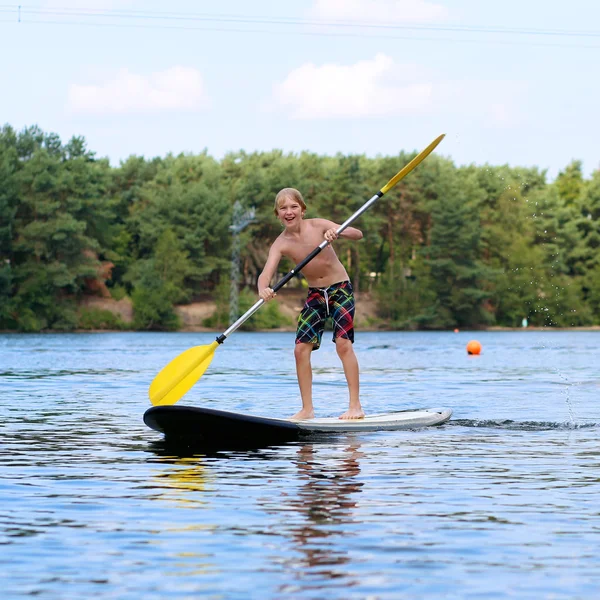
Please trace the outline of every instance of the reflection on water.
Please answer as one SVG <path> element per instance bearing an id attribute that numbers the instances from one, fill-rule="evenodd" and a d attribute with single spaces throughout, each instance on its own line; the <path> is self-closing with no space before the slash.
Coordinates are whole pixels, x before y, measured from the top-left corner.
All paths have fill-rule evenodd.
<path id="1" fill-rule="evenodd" d="M 155 489 L 161 489 L 165 491 L 165 499 L 169 501 L 173 500 L 184 503 L 200 503 L 204 502 L 201 492 L 206 491 L 206 480 L 207 476 L 206 471 L 200 459 L 193 457 L 187 458 L 183 457 L 174 459 L 169 462 L 175 466 L 182 467 L 172 471 L 162 471 L 154 477 L 155 485 Z M 200 492 L 200 494 L 191 494 L 188 492 Z"/>
<path id="2" fill-rule="evenodd" d="M 362 334 L 356 343 L 362 370 L 363 403 L 371 413 L 441 405 L 454 409 L 454 418 L 443 427 L 410 431 L 333 436 L 282 445 L 250 448 L 233 443 L 211 448 L 171 447 L 143 424 L 148 384 L 168 359 L 193 345 L 212 342 L 212 336 L 181 334 L 143 334 L 0 336 L 0 445 L 0 558 L 4 597 L 185 598 L 401 598 L 440 597 L 594 598 L 600 586 L 595 550 L 599 542 L 597 499 L 600 488 L 598 335 L 563 332 L 552 336 L 541 333 L 491 334 L 477 333 L 485 352 L 476 360 L 468 360 L 463 349 L 469 334 Z M 185 403 L 278 416 L 291 414 L 299 402 L 289 335 L 236 334 L 218 354 L 203 380 L 186 398 Z M 340 414 L 346 403 L 345 385 L 332 344 L 315 356 L 315 404 L 320 416 Z"/>
<path id="3" fill-rule="evenodd" d="M 327 579 L 335 579 L 346 575 L 346 571 L 340 571 L 335 565 L 345 565 L 351 560 L 343 546 L 327 540 L 331 537 L 338 538 L 347 536 L 349 529 L 342 527 L 353 522 L 353 510 L 356 506 L 363 483 L 357 480 L 360 470 L 360 443 L 356 442 L 344 447 L 342 456 L 336 462 L 325 464 L 319 463 L 314 446 L 310 444 L 304 444 L 298 450 L 293 462 L 297 466 L 300 485 L 298 493 L 288 499 L 290 508 L 303 517 L 303 521 L 290 527 L 289 532 L 299 552 L 303 557 L 301 561 L 294 560 L 291 565 L 295 573 L 295 579 L 302 580 L 306 567 L 317 568 L 314 574 Z"/>
<path id="4" fill-rule="evenodd" d="M 288 574 L 286 581 L 278 586 L 278 593 L 290 593 L 312 588 L 312 584 L 305 582 L 307 577 L 319 581 L 331 581 L 334 586 L 344 588 L 356 584 L 356 578 L 346 566 L 352 561 L 343 539 L 353 535 L 348 526 L 358 525 L 353 513 L 359 500 L 358 496 L 364 484 L 358 477 L 360 473 L 361 445 L 359 440 L 353 438 L 349 443 L 341 444 L 334 455 L 328 452 L 325 459 L 321 459 L 318 443 L 289 444 L 289 474 L 295 478 L 293 491 L 283 487 L 275 497 L 269 495 L 257 497 L 257 506 L 279 521 L 277 535 L 286 537 L 289 544 L 289 557 L 272 557 Z M 167 504 L 194 510 L 210 509 L 206 501 L 211 469 L 216 463 L 236 460 L 236 455 L 223 451 L 183 458 L 166 455 L 163 449 L 158 449 L 162 465 L 167 464 L 171 467 L 155 478 L 156 486 L 164 491 L 156 499 Z M 186 577 L 198 572 L 196 560 L 201 560 L 205 568 L 212 568 L 208 555 L 188 552 L 184 555 L 193 563 L 184 567 Z M 254 452 L 252 460 L 261 462 L 275 459 L 277 453 L 262 450 Z M 169 531 L 197 531 L 211 529 L 204 524 L 194 522 L 183 528 L 177 527 Z M 254 528 L 240 524 L 235 527 L 238 534 L 258 533 Z M 269 474 L 268 467 L 261 465 L 260 470 Z M 282 514 L 287 516 L 284 524 L 280 520 Z"/>

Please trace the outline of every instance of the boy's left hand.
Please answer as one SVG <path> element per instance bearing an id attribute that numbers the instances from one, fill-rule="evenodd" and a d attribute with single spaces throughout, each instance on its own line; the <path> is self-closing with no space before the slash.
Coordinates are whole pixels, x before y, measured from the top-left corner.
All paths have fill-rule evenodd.
<path id="1" fill-rule="evenodd" d="M 333 242 L 334 240 L 338 238 L 338 236 L 335 229 L 329 229 L 325 232 L 324 236 L 325 240 L 329 242 Z"/>

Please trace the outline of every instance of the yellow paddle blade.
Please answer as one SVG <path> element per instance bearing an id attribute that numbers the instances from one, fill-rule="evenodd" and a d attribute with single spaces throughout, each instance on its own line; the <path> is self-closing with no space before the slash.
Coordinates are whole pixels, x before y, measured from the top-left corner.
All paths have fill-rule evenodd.
<path id="1" fill-rule="evenodd" d="M 192 347 L 179 355 L 169 363 L 156 375 L 149 388 L 149 397 L 152 405 L 168 405 L 175 404 L 196 382 L 204 373 L 212 360 L 215 350 L 220 344 L 216 341 L 209 345 Z"/>
<path id="2" fill-rule="evenodd" d="M 431 144 L 420 153 L 402 169 L 380 190 L 382 194 L 384 194 L 397 184 L 400 180 L 413 170 L 417 166 L 435 149 L 445 136 L 445 134 L 442 134 L 435 139 Z"/>

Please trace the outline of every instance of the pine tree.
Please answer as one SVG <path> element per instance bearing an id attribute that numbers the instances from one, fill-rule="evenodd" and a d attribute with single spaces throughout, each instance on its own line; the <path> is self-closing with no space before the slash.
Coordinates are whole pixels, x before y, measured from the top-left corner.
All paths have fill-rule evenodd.
<path id="1" fill-rule="evenodd" d="M 424 310 L 420 319 L 424 326 L 436 328 L 445 328 L 475 326 L 491 322 L 492 316 L 484 306 L 484 302 L 490 295 L 487 284 L 492 274 L 481 260 L 481 228 L 477 192 L 472 181 L 465 176 L 452 181 L 447 178 L 440 180 L 446 184 L 438 189 L 438 197 L 430 203 L 432 223 L 429 244 L 424 249 L 436 298 L 435 303 Z"/>

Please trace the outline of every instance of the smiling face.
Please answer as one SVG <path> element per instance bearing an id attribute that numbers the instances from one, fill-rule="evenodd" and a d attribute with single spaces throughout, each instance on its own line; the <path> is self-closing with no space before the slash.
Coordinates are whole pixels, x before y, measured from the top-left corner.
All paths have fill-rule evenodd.
<path id="1" fill-rule="evenodd" d="M 301 221 L 304 215 L 305 210 L 297 199 L 290 196 L 283 196 L 278 200 L 277 216 L 280 221 L 286 228 L 293 227 Z"/>
<path id="2" fill-rule="evenodd" d="M 306 205 L 300 192 L 293 188 L 283 188 L 277 195 L 275 200 L 274 213 L 285 228 L 294 227 L 303 219 L 306 209 Z"/>

